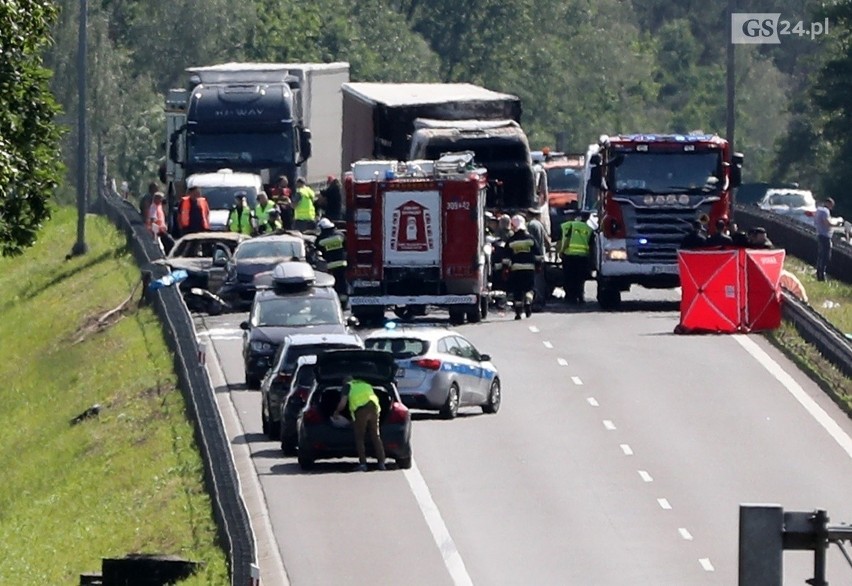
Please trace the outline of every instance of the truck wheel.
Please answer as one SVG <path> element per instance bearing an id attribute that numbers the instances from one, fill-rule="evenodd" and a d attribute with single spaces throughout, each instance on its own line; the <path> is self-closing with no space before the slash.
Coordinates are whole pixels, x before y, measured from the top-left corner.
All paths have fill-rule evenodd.
<path id="1" fill-rule="evenodd" d="M 395 459 L 398 469 L 410 469 L 412 465 L 412 456 L 397 458 Z"/>
<path id="2" fill-rule="evenodd" d="M 468 307 L 466 313 L 467 319 L 469 323 L 479 323 L 483 317 L 481 313 L 481 308 L 479 302 L 477 302 Z"/>
<path id="3" fill-rule="evenodd" d="M 466 312 L 464 307 L 453 306 L 449 308 L 449 319 L 451 324 L 456 325 L 463 325 L 465 318 L 465 314 Z"/>
<path id="4" fill-rule="evenodd" d="M 395 307 L 393 311 L 396 316 L 400 319 L 404 321 L 410 321 L 414 318 L 415 314 L 411 307 L 406 306 L 401 307 Z"/>
<path id="5" fill-rule="evenodd" d="M 479 303 L 480 307 L 479 308 L 481 319 L 486 319 L 488 315 L 489 311 L 489 302 L 490 300 L 488 296 L 484 295 L 480 297 Z"/>
<path id="6" fill-rule="evenodd" d="M 608 311 L 617 309 L 621 302 L 621 292 L 616 288 L 599 284 L 598 288 L 597 299 L 601 308 Z"/>

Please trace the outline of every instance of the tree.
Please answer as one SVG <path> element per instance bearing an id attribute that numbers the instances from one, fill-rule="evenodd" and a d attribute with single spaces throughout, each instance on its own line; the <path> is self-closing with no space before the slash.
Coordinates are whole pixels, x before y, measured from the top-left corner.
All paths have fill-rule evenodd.
<path id="1" fill-rule="evenodd" d="M 17 255 L 35 242 L 40 227 L 50 216 L 49 200 L 61 175 L 61 161 L 58 150 L 59 130 L 54 121 L 58 108 L 49 90 L 49 72 L 42 65 L 41 51 L 48 44 L 50 28 L 56 16 L 55 4 L 48 0 L 4 0 L 0 5 L 0 255 Z"/>

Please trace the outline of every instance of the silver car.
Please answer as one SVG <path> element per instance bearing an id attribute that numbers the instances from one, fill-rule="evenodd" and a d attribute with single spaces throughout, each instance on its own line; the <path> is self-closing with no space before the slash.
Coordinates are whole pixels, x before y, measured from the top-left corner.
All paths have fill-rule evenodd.
<path id="1" fill-rule="evenodd" d="M 500 408 L 502 396 L 499 373 L 487 354 L 481 354 L 470 341 L 456 331 L 439 327 L 399 327 L 374 332 L 364 339 L 366 349 L 386 351 L 392 353 L 398 368 L 396 379 L 398 390 L 405 405 L 410 408 L 440 411 L 445 418 L 453 419 L 461 406 L 479 406 L 486 413 L 496 413 Z"/>

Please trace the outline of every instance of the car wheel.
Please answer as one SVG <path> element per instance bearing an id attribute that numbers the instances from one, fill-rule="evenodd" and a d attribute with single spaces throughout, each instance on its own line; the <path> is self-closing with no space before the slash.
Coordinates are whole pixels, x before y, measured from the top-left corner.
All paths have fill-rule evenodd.
<path id="1" fill-rule="evenodd" d="M 267 436 L 272 440 L 280 438 L 281 430 L 281 423 L 270 419 L 268 424 L 269 430 Z"/>
<path id="2" fill-rule="evenodd" d="M 491 384 L 488 397 L 488 402 L 481 407 L 484 413 L 494 414 L 498 412 L 501 406 L 502 398 L 501 385 L 499 379 L 495 378 Z"/>
<path id="3" fill-rule="evenodd" d="M 621 292 L 615 287 L 599 284 L 597 299 L 602 309 L 609 311 L 618 309 L 621 302 Z"/>
<path id="4" fill-rule="evenodd" d="M 282 437 L 281 441 L 281 445 L 282 451 L 285 456 L 294 456 L 298 454 L 297 447 L 297 442 L 292 438 L 286 438 Z"/>
<path id="5" fill-rule="evenodd" d="M 463 325 L 465 318 L 465 308 L 461 307 L 449 307 L 449 319 L 451 324 L 456 325 Z"/>
<path id="6" fill-rule="evenodd" d="M 268 417 L 263 407 L 261 412 L 262 426 L 262 430 L 263 434 L 270 438 L 274 436 L 271 435 L 271 425 Z"/>
<path id="7" fill-rule="evenodd" d="M 404 457 L 394 459 L 396 464 L 399 469 L 410 469 L 412 465 L 412 456 Z"/>
<path id="8" fill-rule="evenodd" d="M 259 389 L 261 385 L 261 380 L 258 378 L 250 375 L 246 372 L 245 377 L 246 384 L 249 389 Z"/>
<path id="9" fill-rule="evenodd" d="M 479 323 L 483 317 L 481 313 L 481 308 L 478 301 L 470 306 L 468 308 L 466 312 L 468 323 Z"/>
<path id="10" fill-rule="evenodd" d="M 450 387 L 446 401 L 441 411 L 442 416 L 446 419 L 454 419 L 458 413 L 459 403 L 459 389 L 456 383 L 452 383 Z"/>
<path id="11" fill-rule="evenodd" d="M 312 469 L 314 464 L 314 460 L 308 457 L 300 456 L 298 458 L 298 464 L 302 470 L 308 470 Z"/>

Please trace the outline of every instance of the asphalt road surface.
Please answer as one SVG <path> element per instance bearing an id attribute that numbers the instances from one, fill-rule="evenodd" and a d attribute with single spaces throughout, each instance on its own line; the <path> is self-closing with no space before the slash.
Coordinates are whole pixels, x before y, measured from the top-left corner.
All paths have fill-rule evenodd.
<path id="1" fill-rule="evenodd" d="M 258 539 L 263 584 L 326 585 L 330 584 L 625 585 L 737 585 L 740 503 L 777 503 L 789 511 L 827 510 L 833 524 L 852 521 L 852 423 L 811 381 L 760 336 L 679 336 L 672 333 L 678 321 L 677 293 L 635 289 L 617 313 L 602 313 L 593 302 L 578 312 L 557 304 L 525 321 L 493 313 L 485 323 L 459 327 L 501 370 L 504 400 L 497 416 L 466 408 L 454 422 L 415 411 L 412 470 L 356 473 L 354 460 L 320 462 L 307 474 L 261 434 L 259 392 L 245 390 L 239 326 L 244 314 L 196 318 L 200 341 L 207 341 L 207 362 L 229 433 Z M 784 553 L 785 584 L 802 584 L 813 575 L 811 552 Z M 852 584 L 852 570 L 834 546 L 829 552 L 828 579 L 832 584 Z M 430 319 L 446 321 L 446 314 L 436 313 Z"/>

